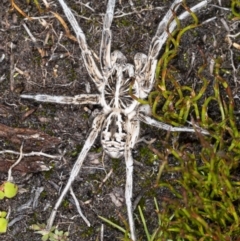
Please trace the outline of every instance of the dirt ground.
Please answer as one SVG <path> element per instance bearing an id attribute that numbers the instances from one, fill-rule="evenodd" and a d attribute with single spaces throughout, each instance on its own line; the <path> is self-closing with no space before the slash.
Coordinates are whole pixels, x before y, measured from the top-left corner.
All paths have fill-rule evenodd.
<path id="1" fill-rule="evenodd" d="M 88 135 L 94 113 L 101 107 L 89 105 L 72 106 L 43 103 L 20 99 L 18 94 L 43 94 L 73 96 L 85 93 L 98 93 L 87 72 L 77 43 L 66 36 L 64 28 L 52 13 L 57 13 L 65 19 L 62 11 L 57 1 L 51 2 L 50 10 L 47 10 L 41 0 L 41 14 L 32 0 L 29 5 L 24 1 L 14 1 L 28 16 L 41 18 L 29 20 L 12 8 L 9 0 L 2 0 L 0 4 L 0 151 L 10 150 L 18 152 L 23 142 L 23 153 L 42 152 L 55 156 L 50 158 L 41 156 L 24 157 L 13 174 L 14 181 L 19 187 L 19 194 L 13 199 L 0 201 L 0 210 L 11 209 L 9 231 L 0 237 L 3 241 L 22 240 L 41 240 L 41 236 L 33 232 L 29 227 L 33 224 L 46 222 L 63 186 L 67 180 L 72 167 Z M 99 236 L 102 222 L 97 216 L 102 216 L 124 226 L 122 220 L 127 218 L 124 200 L 125 176 L 125 167 L 124 160 L 113 160 L 106 155 L 103 162 L 101 145 L 98 138 L 89 154 L 79 175 L 73 186 L 74 191 L 81 205 L 84 214 L 91 223 L 90 229 L 78 215 L 72 196 L 68 194 L 57 214 L 55 223 L 60 230 L 69 231 L 69 241 L 96 240 Z M 178 54 L 171 64 L 181 72 L 181 82 L 190 86 L 197 81 L 194 68 L 200 61 L 199 48 L 204 52 L 210 69 L 213 56 L 222 56 L 224 60 L 223 65 L 226 71 L 225 77 L 236 96 L 236 111 L 239 105 L 238 88 L 240 78 L 239 67 L 240 50 L 233 46 L 229 49 L 229 45 L 225 40 L 227 34 L 237 34 L 240 29 L 239 21 L 232 22 L 229 18 L 230 12 L 230 0 L 213 0 L 209 6 L 197 14 L 201 23 L 216 16 L 217 18 L 189 32 L 183 37 Z M 147 53 L 152 38 L 162 17 L 170 5 L 170 1 L 149 1 L 145 0 L 133 1 L 138 12 L 134 12 L 127 0 L 117 1 L 112 29 L 112 50 L 118 49 L 125 54 L 129 62 L 133 64 L 133 56 L 138 52 Z M 144 143 L 138 143 L 133 151 L 136 162 L 134 169 L 134 190 L 133 199 L 135 203 L 144 202 L 146 216 L 153 227 L 158 220 L 154 220 L 154 212 L 153 195 L 161 200 L 162 191 L 152 189 L 158 168 L 158 159 L 151 162 L 142 156 L 146 148 Z M 106 8 L 106 1 L 85 1 L 67 0 L 68 5 L 75 11 L 77 19 L 85 34 L 89 46 L 99 57 L 99 52 L 103 18 Z M 7 172 L 12 162 L 18 160 L 18 154 L 0 154 L 0 182 L 7 180 Z M 157 139 L 155 146 L 166 135 L 164 131 L 142 125 L 141 136 Z M 105 224 L 104 241 L 118 240 L 123 234 Z M 138 211 L 136 209 L 134 215 L 137 225 L 137 233 L 141 236 L 144 232 L 140 224 Z M 30 38 L 24 25 L 28 28 L 37 41 L 35 42 Z M 184 140 L 194 138 L 192 134 L 181 134 Z M 187 6 L 193 6 L 197 1 L 187 0 Z M 105 177 L 112 169 L 113 171 L 109 178 L 104 182 Z M 230 38 L 235 43 L 240 44 L 239 38 Z M 186 61 L 190 64 L 192 71 L 185 65 Z M 233 63 L 236 68 L 234 75 L 227 72 L 233 73 Z M 214 117 L 214 106 L 211 112 Z"/>

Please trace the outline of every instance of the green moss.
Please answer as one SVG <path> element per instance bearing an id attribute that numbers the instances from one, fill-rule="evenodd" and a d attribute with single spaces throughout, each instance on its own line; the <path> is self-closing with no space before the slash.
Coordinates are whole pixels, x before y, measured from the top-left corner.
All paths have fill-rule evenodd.
<path id="1" fill-rule="evenodd" d="M 112 166 L 113 170 L 118 170 L 122 164 L 121 161 L 122 160 L 112 158 L 111 160 L 112 162 Z"/>
<path id="2" fill-rule="evenodd" d="M 146 146 L 142 146 L 144 147 L 141 147 L 139 151 L 140 153 L 140 159 L 139 161 L 143 162 L 143 161 L 148 165 L 152 165 L 154 162 L 155 161 L 158 159 L 157 155 L 156 155 Z"/>
<path id="3" fill-rule="evenodd" d="M 83 238 L 87 238 L 92 237 L 93 234 L 96 233 L 96 229 L 94 227 L 90 227 L 88 228 L 83 230 L 83 232 L 81 229 L 81 232 L 80 237 Z"/>
<path id="4" fill-rule="evenodd" d="M 47 190 L 46 192 L 45 190 L 41 192 L 40 197 L 40 198 L 45 199 L 48 195 Z"/>
<path id="5" fill-rule="evenodd" d="M 70 203 L 69 202 L 68 200 L 64 199 L 61 205 L 65 208 L 68 208 Z"/>
<path id="6" fill-rule="evenodd" d="M 83 119 L 88 120 L 89 119 L 89 115 L 85 112 L 84 114 L 83 112 L 83 116 L 82 114 Z"/>
<path id="7" fill-rule="evenodd" d="M 54 171 L 54 164 L 51 164 L 51 167 L 49 171 L 47 171 L 43 172 L 44 176 L 45 179 L 48 180 L 49 180 Z"/>
<path id="8" fill-rule="evenodd" d="M 128 19 L 124 18 L 119 18 L 115 20 L 116 24 L 120 27 L 125 27 L 132 26 L 131 20 L 130 22 Z"/>
<path id="9" fill-rule="evenodd" d="M 95 153 L 101 153 L 103 150 L 102 146 L 101 146 L 97 148 L 92 148 L 91 151 Z"/>
<path id="10" fill-rule="evenodd" d="M 185 65 L 186 68 L 190 67 L 189 66 L 189 55 L 186 51 L 184 54 L 183 52 L 183 58 Z"/>
<path id="11" fill-rule="evenodd" d="M 75 149 L 71 152 L 69 153 L 71 157 L 77 157 L 81 151 L 83 146 L 81 145 L 77 145 Z"/>
<path id="12" fill-rule="evenodd" d="M 39 67 L 40 67 L 42 62 L 42 58 L 40 54 L 35 54 L 37 55 L 33 57 L 33 63 Z"/>
<path id="13" fill-rule="evenodd" d="M 65 68 L 66 73 L 68 77 L 68 79 L 71 83 L 72 82 L 78 79 L 79 78 L 79 74 L 77 73 L 75 68 L 74 68 L 69 60 L 64 59 L 64 66 L 68 66 L 68 68 Z"/>
<path id="14" fill-rule="evenodd" d="M 197 37 L 199 36 L 199 34 L 197 30 L 196 29 L 192 29 L 191 32 L 192 36 Z"/>

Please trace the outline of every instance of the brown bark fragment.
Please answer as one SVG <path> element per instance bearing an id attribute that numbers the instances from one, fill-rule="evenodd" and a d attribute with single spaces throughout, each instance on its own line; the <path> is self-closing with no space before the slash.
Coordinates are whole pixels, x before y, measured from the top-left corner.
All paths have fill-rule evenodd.
<path id="1" fill-rule="evenodd" d="M 4 139 L 13 144 L 18 146 L 15 148 L 20 148 L 21 145 L 24 141 L 23 150 L 24 152 L 33 151 L 46 151 L 54 149 L 61 142 L 60 138 L 54 137 L 51 136 L 45 133 L 41 132 L 37 130 L 26 128 L 14 128 L 1 124 L 0 125 L 0 139 Z"/>

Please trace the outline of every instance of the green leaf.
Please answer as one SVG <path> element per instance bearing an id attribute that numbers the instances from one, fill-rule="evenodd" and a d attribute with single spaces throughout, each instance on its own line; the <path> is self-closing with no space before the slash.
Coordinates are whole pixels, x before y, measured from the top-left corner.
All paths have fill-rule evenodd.
<path id="1" fill-rule="evenodd" d="M 5 211 L 0 211 L 0 218 L 5 218 L 7 214 Z"/>
<path id="2" fill-rule="evenodd" d="M 8 224 L 8 220 L 4 218 L 0 218 L 0 233 L 6 233 Z"/>
<path id="3" fill-rule="evenodd" d="M 0 200 L 2 200 L 5 196 L 4 192 L 2 191 L 0 191 Z"/>
<path id="4" fill-rule="evenodd" d="M 45 234 L 44 236 L 43 234 L 42 241 L 47 241 L 49 237 L 49 234 Z"/>
<path id="5" fill-rule="evenodd" d="M 38 224 L 34 224 L 30 226 L 30 229 L 38 231 L 39 230 L 41 230 L 41 228 Z"/>
<path id="6" fill-rule="evenodd" d="M 17 185 L 14 184 L 10 182 L 6 182 L 2 185 L 4 185 L 4 189 L 5 197 L 10 198 L 14 198 L 12 197 L 16 196 L 18 189 Z"/>

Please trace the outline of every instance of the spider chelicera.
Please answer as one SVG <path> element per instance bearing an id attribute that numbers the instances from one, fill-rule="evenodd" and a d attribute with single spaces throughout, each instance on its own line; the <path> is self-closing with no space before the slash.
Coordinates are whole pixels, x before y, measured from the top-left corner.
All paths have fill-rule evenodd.
<path id="1" fill-rule="evenodd" d="M 138 98 L 145 99 L 153 87 L 155 79 L 155 72 L 159 53 L 168 38 L 168 34 L 166 30 L 167 24 L 171 21 L 168 30 L 171 34 L 176 26 L 176 22 L 173 17 L 173 11 L 177 10 L 183 0 L 175 0 L 168 11 L 159 24 L 156 33 L 151 42 L 148 54 L 138 53 L 134 56 L 134 65 L 127 63 L 126 57 L 119 51 L 115 51 L 111 53 L 111 43 L 112 37 L 110 29 L 114 15 L 115 0 L 109 0 L 103 24 L 103 27 L 100 50 L 100 64 L 96 64 L 91 50 L 87 44 L 85 36 L 82 30 L 78 24 L 72 12 L 63 0 L 58 0 L 63 9 L 64 13 L 71 25 L 76 35 L 82 54 L 85 66 L 92 80 L 95 84 L 98 90 L 99 94 L 83 94 L 70 97 L 65 96 L 35 95 L 22 94 L 20 98 L 33 99 L 37 101 L 61 104 L 71 104 L 80 105 L 87 104 L 100 105 L 103 109 L 94 119 L 90 133 L 73 167 L 68 181 L 53 209 L 47 225 L 47 230 L 50 230 L 54 221 L 57 211 L 64 197 L 69 190 L 75 178 L 78 174 L 81 168 L 83 161 L 98 135 L 101 134 L 101 142 L 104 152 L 113 158 L 119 158 L 124 156 L 126 165 L 126 180 L 125 195 L 131 239 L 136 241 L 132 205 L 133 175 L 133 163 L 132 150 L 138 139 L 140 128 L 140 121 L 144 122 L 148 124 L 168 131 L 187 132 L 194 132 L 197 130 L 204 134 L 208 134 L 208 132 L 198 127 L 193 128 L 189 127 L 173 127 L 155 120 L 151 116 L 150 106 L 146 105 L 142 105 L 129 94 L 129 89 L 133 79 L 134 81 L 132 88 L 133 94 Z M 191 12 L 195 12 L 207 5 L 207 1 L 203 1 L 191 8 Z M 180 21 L 190 15 L 186 10 L 178 18 Z"/>

